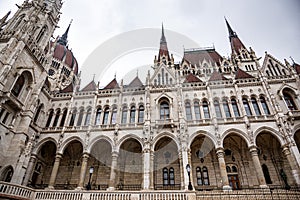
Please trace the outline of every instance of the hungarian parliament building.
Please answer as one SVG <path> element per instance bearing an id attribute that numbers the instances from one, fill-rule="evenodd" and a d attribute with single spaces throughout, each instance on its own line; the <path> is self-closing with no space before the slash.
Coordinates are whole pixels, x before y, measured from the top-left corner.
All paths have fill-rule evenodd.
<path id="1" fill-rule="evenodd" d="M 231 50 L 229 57 L 222 56 L 213 48 L 185 49 L 181 60 L 175 62 L 173 56 L 168 50 L 167 37 L 162 26 L 161 38 L 157 38 L 158 51 L 151 68 L 144 78 L 137 76 L 127 84 L 114 78 L 107 86 L 101 87 L 93 80 L 82 86 L 78 63 L 68 44 L 69 26 L 63 34 L 55 40 L 51 38 L 57 26 L 61 14 L 62 0 L 25 0 L 11 17 L 9 13 L 0 19 L 0 198 L 11 191 L 5 188 L 12 187 L 31 191 L 62 191 L 77 192 L 96 191 L 108 193 L 123 191 L 135 191 L 141 194 L 147 191 L 199 192 L 204 191 L 240 191 L 258 188 L 269 190 L 273 188 L 291 189 L 300 185 L 300 65 L 293 61 L 281 61 L 266 52 L 262 59 L 256 55 L 254 48 L 247 48 L 225 18 Z"/>

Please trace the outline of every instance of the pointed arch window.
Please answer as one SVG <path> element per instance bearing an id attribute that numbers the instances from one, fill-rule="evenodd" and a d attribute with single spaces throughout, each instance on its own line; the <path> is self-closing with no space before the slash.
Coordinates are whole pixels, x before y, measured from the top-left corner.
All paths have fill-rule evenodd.
<path id="1" fill-rule="evenodd" d="M 117 112 L 117 107 L 114 107 L 112 111 L 111 120 L 111 124 L 116 124 Z"/>
<path id="2" fill-rule="evenodd" d="M 21 74 L 18 78 L 12 90 L 13 91 L 11 91 L 14 96 L 18 97 L 21 92 L 22 89 L 25 83 L 25 78 L 23 74 Z"/>
<path id="3" fill-rule="evenodd" d="M 246 113 L 247 116 L 251 116 L 252 114 L 251 109 L 250 111 L 250 107 L 247 99 L 245 98 L 242 99 L 243 103 Z"/>
<path id="4" fill-rule="evenodd" d="M 47 26 L 43 26 L 43 27 L 40 31 L 36 39 L 37 43 L 39 43 L 45 34 L 47 30 Z"/>
<path id="5" fill-rule="evenodd" d="M 162 77 L 162 85 L 164 85 L 164 78 L 165 80 L 164 73 L 164 68 L 161 69 Z"/>
<path id="6" fill-rule="evenodd" d="M 62 118 L 60 122 L 60 127 L 63 127 L 64 126 L 67 115 L 68 111 L 66 108 L 63 113 Z"/>
<path id="7" fill-rule="evenodd" d="M 263 164 L 262 167 L 263 172 L 265 180 L 267 184 L 272 184 L 272 182 L 269 172 L 267 165 Z"/>
<path id="8" fill-rule="evenodd" d="M 130 123 L 135 123 L 135 118 L 136 110 L 135 106 L 132 106 L 130 110 Z"/>
<path id="9" fill-rule="evenodd" d="M 122 124 L 126 124 L 127 122 L 127 116 L 128 110 L 127 106 L 124 106 L 122 112 L 122 118 L 121 122 Z"/>
<path id="10" fill-rule="evenodd" d="M 203 185 L 202 178 L 202 174 L 201 169 L 202 168 L 198 167 L 196 169 L 197 185 L 199 186 Z"/>
<path id="11" fill-rule="evenodd" d="M 160 119 L 165 120 L 165 119 L 169 119 L 170 117 L 170 113 L 169 106 L 168 102 L 164 101 L 162 103 L 161 101 L 160 108 Z"/>
<path id="12" fill-rule="evenodd" d="M 228 103 L 226 99 L 223 99 L 223 107 L 226 118 L 231 118 L 231 115 Z"/>
<path id="13" fill-rule="evenodd" d="M 69 124 L 69 126 L 74 126 L 76 116 L 77 112 L 77 111 L 75 108 L 72 112 L 71 117 Z"/>
<path id="14" fill-rule="evenodd" d="M 109 108 L 107 107 L 106 109 L 105 107 L 103 119 L 103 124 L 106 124 L 104 125 L 108 124 L 108 118 L 109 112 Z"/>
<path id="15" fill-rule="evenodd" d="M 54 114 L 54 110 L 52 108 L 49 113 L 48 120 L 47 119 L 46 127 L 49 127 L 52 120 Z"/>
<path id="16" fill-rule="evenodd" d="M 138 119 L 138 123 L 143 123 L 144 121 L 144 107 L 145 106 L 141 105 L 139 107 Z"/>
<path id="17" fill-rule="evenodd" d="M 81 126 L 82 124 L 83 117 L 84 111 L 82 108 L 79 112 L 79 114 L 77 122 L 77 126 Z"/>
<path id="18" fill-rule="evenodd" d="M 84 124 L 86 126 L 88 126 L 90 122 L 92 109 L 90 107 L 87 111 Z"/>
<path id="19" fill-rule="evenodd" d="M 292 111 L 293 110 L 297 110 L 297 108 L 294 100 L 292 96 L 289 92 L 283 91 L 283 96 L 286 104 L 288 108 L 288 109 Z"/>
<path id="20" fill-rule="evenodd" d="M 43 109 L 44 105 L 45 104 L 41 104 L 39 105 L 34 117 L 34 122 L 36 123 L 38 119 L 42 109 Z"/>
<path id="21" fill-rule="evenodd" d="M 255 113 L 257 116 L 261 115 L 261 111 L 260 110 L 257 102 L 255 97 L 252 97 L 251 100 Z"/>
<path id="22" fill-rule="evenodd" d="M 100 108 L 98 108 L 96 112 L 95 125 L 99 125 L 100 124 L 100 120 L 102 109 Z"/>
<path id="23" fill-rule="evenodd" d="M 214 101 L 214 106 L 217 119 L 218 118 L 222 118 L 222 117 L 219 101 L 217 100 Z"/>
<path id="24" fill-rule="evenodd" d="M 200 120 L 201 119 L 200 110 L 200 106 L 198 101 L 195 101 L 194 104 L 194 108 L 195 116 L 196 120 Z"/>
<path id="25" fill-rule="evenodd" d="M 235 117 L 239 117 L 240 115 L 237 103 L 237 102 L 234 98 L 230 100 L 232 101 L 231 102 L 233 110 Z"/>
<path id="26" fill-rule="evenodd" d="M 209 178 L 208 170 L 207 167 L 204 166 L 202 169 L 203 179 L 203 185 L 210 185 Z"/>
<path id="27" fill-rule="evenodd" d="M 169 178 L 168 169 L 167 168 L 163 168 L 163 185 L 166 186 L 168 185 L 168 176 Z"/>
<path id="28" fill-rule="evenodd" d="M 169 170 L 169 184 L 171 185 L 175 185 L 175 177 L 174 168 L 171 167 Z"/>
<path id="29" fill-rule="evenodd" d="M 186 102 L 185 105 L 186 114 L 186 118 L 188 121 L 192 120 L 192 117 L 191 106 L 189 102 Z"/>
<path id="30" fill-rule="evenodd" d="M 59 108 L 56 112 L 55 118 L 52 126 L 55 127 L 56 127 L 59 119 L 61 110 Z"/>
<path id="31" fill-rule="evenodd" d="M 203 101 L 202 105 L 203 103 L 203 106 L 204 118 L 209 119 L 210 117 L 210 115 L 208 103 L 207 101 Z"/>
<path id="32" fill-rule="evenodd" d="M 13 25 L 13 30 L 17 30 L 16 29 L 20 24 L 25 16 L 25 14 L 22 14 L 18 19 L 14 26 Z"/>
<path id="33" fill-rule="evenodd" d="M 262 96 L 261 95 L 260 100 L 264 113 L 266 114 L 264 115 L 269 115 L 270 113 L 268 106 L 264 97 Z"/>

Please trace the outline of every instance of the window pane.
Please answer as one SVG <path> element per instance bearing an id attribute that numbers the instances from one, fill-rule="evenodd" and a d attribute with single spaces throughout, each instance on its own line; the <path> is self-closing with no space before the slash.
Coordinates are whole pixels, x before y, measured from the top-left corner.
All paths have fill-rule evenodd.
<path id="1" fill-rule="evenodd" d="M 229 118 L 231 117 L 231 115 L 228 104 L 226 100 L 223 101 L 223 106 L 226 117 Z"/>
<path id="2" fill-rule="evenodd" d="M 239 117 L 240 116 L 239 111 L 236 100 L 234 99 L 231 100 L 233 110 L 235 117 Z"/>
<path id="3" fill-rule="evenodd" d="M 138 122 L 140 123 L 144 122 L 144 107 L 142 106 L 139 107 L 139 111 Z"/>
<path id="4" fill-rule="evenodd" d="M 136 112 L 134 105 L 132 108 L 131 106 L 130 115 L 130 123 L 135 123 L 135 110 Z"/>
<path id="5" fill-rule="evenodd" d="M 218 118 L 222 118 L 222 116 L 220 106 L 218 101 L 214 101 L 214 105 L 217 119 Z"/>
<path id="6" fill-rule="evenodd" d="M 107 107 L 104 112 L 103 123 L 104 124 L 108 124 L 108 120 L 109 110 Z"/>
<path id="7" fill-rule="evenodd" d="M 194 102 L 194 109 L 196 120 L 200 120 L 201 118 L 200 113 L 200 109 L 199 102 Z"/>
<path id="8" fill-rule="evenodd" d="M 127 107 L 124 107 L 122 113 L 122 121 L 121 122 L 122 124 L 126 124 L 127 122 Z"/>
<path id="9" fill-rule="evenodd" d="M 241 100 L 243 101 L 244 106 L 247 116 L 251 116 L 252 115 L 248 102 L 248 100 L 246 99 Z"/>
<path id="10" fill-rule="evenodd" d="M 265 114 L 268 115 L 270 114 L 267 104 L 264 97 L 260 97 L 260 101 L 263 108 Z"/>
<path id="11" fill-rule="evenodd" d="M 255 98 L 251 98 L 251 100 L 253 107 L 255 111 L 255 113 L 257 116 L 261 115 L 261 113 L 256 100 Z"/>
<path id="12" fill-rule="evenodd" d="M 111 120 L 111 124 L 115 124 L 116 122 L 117 112 L 117 108 L 114 108 L 112 113 Z"/>
<path id="13" fill-rule="evenodd" d="M 170 118 L 169 113 L 169 104 L 166 102 L 162 102 L 160 106 L 160 119 L 168 119 Z"/>
<path id="14" fill-rule="evenodd" d="M 100 123 L 101 112 L 101 108 L 98 108 L 97 111 L 95 121 L 95 125 L 99 125 Z"/>
<path id="15" fill-rule="evenodd" d="M 207 119 L 210 118 L 209 108 L 208 105 L 207 101 L 204 101 L 203 104 L 204 119 L 205 118 Z"/>
<path id="16" fill-rule="evenodd" d="M 190 103 L 186 103 L 185 105 L 186 113 L 186 119 L 188 120 L 192 120 L 192 116 Z"/>

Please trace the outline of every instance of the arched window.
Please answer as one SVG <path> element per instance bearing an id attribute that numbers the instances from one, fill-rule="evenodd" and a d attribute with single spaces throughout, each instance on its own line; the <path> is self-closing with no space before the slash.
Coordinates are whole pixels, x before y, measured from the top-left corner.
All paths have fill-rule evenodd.
<path id="1" fill-rule="evenodd" d="M 185 103 L 186 117 L 187 120 L 192 120 L 192 117 L 191 106 L 189 102 L 187 102 Z"/>
<path id="2" fill-rule="evenodd" d="M 91 116 L 91 110 L 93 109 L 89 108 L 87 111 L 84 124 L 86 126 L 88 126 L 90 122 Z"/>
<path id="3" fill-rule="evenodd" d="M 261 114 L 258 104 L 256 100 L 256 98 L 252 97 L 251 100 L 255 113 L 257 116 L 261 115 Z"/>
<path id="4" fill-rule="evenodd" d="M 144 121 L 144 107 L 145 106 L 141 105 L 139 107 L 138 119 L 138 123 L 143 123 Z"/>
<path id="5" fill-rule="evenodd" d="M 109 112 L 109 108 L 107 107 L 106 109 L 105 107 L 103 119 L 103 124 L 108 124 L 108 118 Z"/>
<path id="6" fill-rule="evenodd" d="M 117 112 L 117 107 L 114 107 L 112 111 L 111 120 L 111 124 L 116 124 Z"/>
<path id="7" fill-rule="evenodd" d="M 74 126 L 76 116 L 77 112 L 77 111 L 75 108 L 72 112 L 71 117 L 69 124 L 69 126 Z"/>
<path id="8" fill-rule="evenodd" d="M 84 111 L 82 108 L 79 112 L 79 114 L 77 122 L 77 126 L 81 126 L 82 124 L 83 117 Z"/>
<path id="9" fill-rule="evenodd" d="M 8 166 L 10 167 L 6 167 L 6 168 L 2 173 L 0 179 L 0 181 L 9 182 L 11 181 L 14 171 L 12 166 Z"/>
<path id="10" fill-rule="evenodd" d="M 44 106 L 44 104 L 40 104 L 38 107 L 34 117 L 34 122 L 38 122 L 37 121 L 39 117 L 40 113 Z"/>
<path id="11" fill-rule="evenodd" d="M 208 103 L 207 101 L 203 101 L 203 104 L 202 102 L 203 106 L 204 118 L 209 119 L 210 118 L 210 114 L 209 110 Z"/>
<path id="12" fill-rule="evenodd" d="M 238 172 L 237 169 L 237 167 L 236 166 L 232 166 L 232 172 L 236 172 L 234 173 Z"/>
<path id="13" fill-rule="evenodd" d="M 46 125 L 46 127 L 49 127 L 52 120 L 52 118 L 54 114 L 54 110 L 52 108 L 49 113 L 48 119 Z"/>
<path id="14" fill-rule="evenodd" d="M 25 78 L 23 74 L 19 76 L 12 90 L 13 91 L 11 91 L 14 96 L 18 97 L 21 92 L 22 89 L 25 83 Z"/>
<path id="15" fill-rule="evenodd" d="M 285 102 L 289 110 L 297 110 L 297 108 L 293 98 L 289 92 L 283 91 L 283 94 Z"/>
<path id="16" fill-rule="evenodd" d="M 95 125 L 99 125 L 100 124 L 101 110 L 102 112 L 101 108 L 98 108 L 96 112 Z"/>
<path id="17" fill-rule="evenodd" d="M 162 85 L 164 85 L 164 78 L 165 80 L 164 75 L 164 68 L 161 69 L 162 75 Z"/>
<path id="18" fill-rule="evenodd" d="M 196 120 L 200 120 L 201 119 L 200 112 L 200 108 L 199 103 L 200 102 L 196 101 L 194 103 L 194 108 L 195 116 Z"/>
<path id="19" fill-rule="evenodd" d="M 170 113 L 169 106 L 168 102 L 164 101 L 162 103 L 161 101 L 160 108 L 160 119 L 165 120 L 165 119 L 169 119 L 170 117 Z"/>
<path id="20" fill-rule="evenodd" d="M 264 164 L 263 163 L 262 168 L 265 180 L 267 184 L 272 184 L 272 183 L 269 172 L 268 167 Z"/>
<path id="21" fill-rule="evenodd" d="M 202 174 L 201 169 L 202 168 L 198 167 L 196 169 L 197 185 L 199 186 L 203 185 L 202 178 Z"/>
<path id="22" fill-rule="evenodd" d="M 217 119 L 218 118 L 222 118 L 222 116 L 220 106 L 218 101 L 216 99 L 214 102 L 215 111 Z"/>
<path id="23" fill-rule="evenodd" d="M 223 99 L 223 107 L 226 118 L 230 118 L 231 116 L 231 115 L 228 103 L 226 99 Z"/>
<path id="24" fill-rule="evenodd" d="M 171 167 L 169 170 L 169 184 L 171 185 L 175 185 L 175 179 L 174 168 Z"/>
<path id="25" fill-rule="evenodd" d="M 65 123 L 66 118 L 68 111 L 66 108 L 63 113 L 62 118 L 60 122 L 60 127 L 63 127 Z"/>
<path id="26" fill-rule="evenodd" d="M 249 104 L 247 99 L 245 98 L 242 99 L 243 103 L 247 116 L 251 116 L 252 114 L 252 112 L 251 112 Z"/>
<path id="27" fill-rule="evenodd" d="M 22 14 L 18 19 L 16 23 L 14 24 L 13 29 L 13 30 L 17 30 L 16 29 L 20 24 L 25 16 L 25 14 Z"/>
<path id="28" fill-rule="evenodd" d="M 47 30 L 47 26 L 43 26 L 43 27 L 39 33 L 36 39 L 37 43 L 39 43 L 40 42 L 42 38 L 45 34 Z"/>
<path id="29" fill-rule="evenodd" d="M 56 112 L 55 118 L 52 126 L 55 127 L 56 127 L 59 119 L 61 110 L 59 108 Z"/>
<path id="30" fill-rule="evenodd" d="M 158 77 L 158 85 L 161 85 L 161 78 L 159 77 L 161 77 L 159 73 L 157 77 Z"/>
<path id="31" fill-rule="evenodd" d="M 260 100 L 261 104 L 264 111 L 265 115 L 269 115 L 270 113 L 270 112 L 267 105 L 265 98 L 262 96 L 261 95 Z"/>
<path id="32" fill-rule="evenodd" d="M 231 102 L 233 110 L 235 117 L 239 117 L 240 116 L 239 111 L 236 100 L 234 98 L 230 100 L 232 101 Z"/>
<path id="33" fill-rule="evenodd" d="M 163 185 L 166 186 L 169 184 L 168 180 L 169 176 L 168 173 L 168 169 L 167 168 L 163 168 Z"/>
<path id="34" fill-rule="evenodd" d="M 226 171 L 227 173 L 231 173 L 231 168 L 228 166 L 226 166 Z"/>
<path id="35" fill-rule="evenodd" d="M 122 118 L 121 122 L 122 124 L 126 124 L 127 122 L 127 116 L 128 110 L 127 106 L 124 106 L 122 112 Z"/>
<path id="36" fill-rule="evenodd" d="M 203 177 L 203 185 L 210 185 L 209 180 L 209 176 L 207 167 L 204 166 L 202 169 Z"/>
<path id="37" fill-rule="evenodd" d="M 132 106 L 130 110 L 130 123 L 135 123 L 135 116 L 136 110 L 135 106 Z"/>

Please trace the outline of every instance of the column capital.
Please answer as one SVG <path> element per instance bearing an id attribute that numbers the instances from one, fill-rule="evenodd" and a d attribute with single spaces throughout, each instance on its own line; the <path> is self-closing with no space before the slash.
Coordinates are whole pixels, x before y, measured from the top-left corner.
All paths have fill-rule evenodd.
<path id="1" fill-rule="evenodd" d="M 113 158 L 118 158 L 119 154 L 120 153 L 116 151 L 112 151 L 111 153 Z"/>
<path id="2" fill-rule="evenodd" d="M 56 159 L 60 159 L 58 160 L 62 159 L 63 155 L 60 153 L 56 153 L 55 158 Z"/>
<path id="3" fill-rule="evenodd" d="M 286 145 L 282 147 L 282 153 L 286 156 L 291 154 L 289 147 Z"/>
<path id="4" fill-rule="evenodd" d="M 249 147 L 249 150 L 251 154 L 254 153 L 256 153 L 257 155 L 258 151 L 258 147 L 254 145 L 253 145 Z"/>

